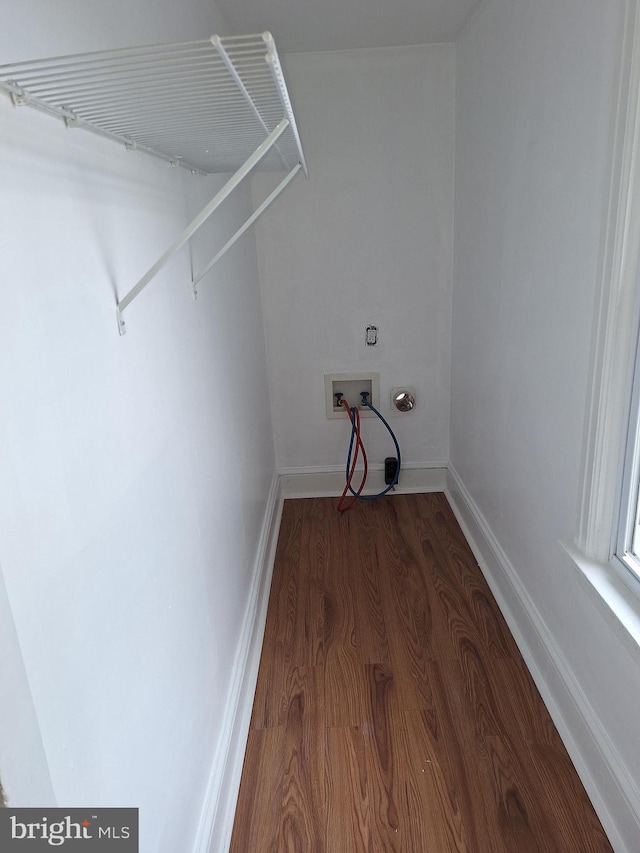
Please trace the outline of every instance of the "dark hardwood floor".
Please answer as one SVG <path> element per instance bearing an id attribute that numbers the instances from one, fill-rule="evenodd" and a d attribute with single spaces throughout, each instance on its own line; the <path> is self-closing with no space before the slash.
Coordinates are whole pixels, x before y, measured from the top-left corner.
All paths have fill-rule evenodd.
<path id="1" fill-rule="evenodd" d="M 392 496 L 373 502 L 360 502 L 345 514 L 336 513 L 334 499 L 285 501 L 263 650 L 231 848 L 234 853 L 392 851 L 407 853 L 486 853 L 544 851 L 551 853 L 589 853 L 612 850 L 498 608 L 443 495 Z"/>

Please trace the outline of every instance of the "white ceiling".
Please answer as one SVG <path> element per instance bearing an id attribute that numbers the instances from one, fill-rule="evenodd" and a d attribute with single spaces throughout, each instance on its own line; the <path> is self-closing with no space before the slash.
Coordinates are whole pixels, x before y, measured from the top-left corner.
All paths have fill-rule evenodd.
<path id="1" fill-rule="evenodd" d="M 234 34 L 261 32 L 268 29 L 273 35 L 280 53 L 334 50 L 369 47 L 452 42 L 475 9 L 482 4 L 483 0 L 217 0 L 217 4 L 224 14 Z"/>

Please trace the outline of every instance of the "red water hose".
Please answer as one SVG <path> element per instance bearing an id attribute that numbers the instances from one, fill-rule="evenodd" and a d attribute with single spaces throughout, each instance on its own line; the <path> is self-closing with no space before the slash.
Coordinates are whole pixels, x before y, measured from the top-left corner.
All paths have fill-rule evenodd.
<path id="1" fill-rule="evenodd" d="M 350 409 L 348 402 L 342 398 L 339 402 L 345 409 L 350 419 L 355 436 L 356 447 L 344 490 L 338 502 L 337 509 L 340 513 L 349 509 L 356 502 L 358 494 L 360 495 L 365 485 L 368 471 L 368 464 L 365 450 L 360 433 L 360 414 L 357 408 Z M 346 502 L 345 497 L 350 489 L 355 471 L 358 455 L 361 451 L 363 459 L 363 473 L 360 485 L 356 493 Z"/>

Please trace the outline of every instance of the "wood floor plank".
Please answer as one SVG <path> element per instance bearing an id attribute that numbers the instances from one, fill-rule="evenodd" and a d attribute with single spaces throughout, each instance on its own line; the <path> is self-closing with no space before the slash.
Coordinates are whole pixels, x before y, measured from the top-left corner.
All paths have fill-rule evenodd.
<path id="1" fill-rule="evenodd" d="M 354 644 L 345 645 L 332 645 L 328 651 L 324 672 L 325 704 L 325 722 L 328 727 L 348 727 L 365 725 L 368 717 L 367 686 L 364 667 L 361 662 Z"/>
<path id="2" fill-rule="evenodd" d="M 280 820 L 279 849 L 290 851 L 324 851 L 325 837 L 325 795 L 324 788 L 325 766 L 324 688 L 322 667 L 295 667 L 290 674 L 283 754 L 284 770 L 282 782 L 282 806 Z"/>
<path id="3" fill-rule="evenodd" d="M 362 656 L 358 647 L 354 600 L 357 596 L 356 590 L 358 579 L 352 570 L 350 561 L 349 540 L 352 535 L 353 517 L 343 514 L 336 520 L 331 533 L 331 548 L 324 579 L 324 623 L 325 691 L 326 722 L 329 727 L 351 727 L 363 725 L 367 717 L 367 690 Z"/>
<path id="4" fill-rule="evenodd" d="M 337 513 L 334 499 L 285 501 L 248 745 L 231 847 L 232 853 L 389 851 L 399 853 L 609 853 L 611 848 L 548 713 L 443 494 L 395 496 L 356 505 L 347 513 Z"/>
<path id="5" fill-rule="evenodd" d="M 397 514 L 392 505 L 385 520 L 385 524 L 380 526 L 379 558 L 385 569 L 381 582 L 381 586 L 392 668 L 401 705 L 404 709 L 421 709 L 430 703 L 428 672 L 428 663 L 434 656 L 434 623 L 433 606 L 439 607 L 434 595 L 430 591 L 420 568 L 418 557 L 404 538 L 393 533 L 397 528 Z"/>
<path id="6" fill-rule="evenodd" d="M 330 523 L 326 516 L 327 509 L 325 503 L 317 499 L 310 499 L 303 502 L 300 561 L 298 583 L 301 593 L 298 599 L 295 638 L 297 648 L 292 657 L 311 666 L 322 664 L 324 659 L 324 582 L 327 561 L 330 556 Z"/>
<path id="7" fill-rule="evenodd" d="M 299 662 L 293 660 L 293 635 L 299 596 L 299 574 L 302 527 L 302 506 L 297 502 L 289 501 L 284 504 L 271 587 L 258 680 L 252 715 L 252 726 L 262 728 L 280 725 L 280 710 L 284 679 L 288 667 Z"/>
<path id="8" fill-rule="evenodd" d="M 562 840 L 565 849 L 571 849 L 571 844 L 582 853 L 606 853 L 611 850 L 609 843 L 581 784 L 564 746 L 558 737 L 555 744 L 530 744 L 529 748 L 535 768 L 540 778 L 550 814 L 554 816 L 556 829 L 555 836 Z M 576 808 L 576 804 L 580 804 L 581 808 Z"/>
<path id="9" fill-rule="evenodd" d="M 390 663 L 390 650 L 383 604 L 383 591 L 379 541 L 379 531 L 378 512 L 370 511 L 361 514 L 346 543 L 348 562 L 353 577 L 354 615 L 359 655 L 363 664 Z"/>
<path id="10" fill-rule="evenodd" d="M 453 782 L 449 758 L 438 739 L 438 727 L 434 725 L 434 717 L 425 711 L 407 711 L 400 714 L 399 721 L 400 741 L 398 753 L 398 774 L 403 779 L 407 793 L 405 800 L 408 807 L 409 832 L 411 839 L 411 850 L 419 850 L 428 853 L 470 853 L 473 849 L 468 838 L 456 787 Z M 417 813 L 421 816 L 419 821 L 414 818 Z"/>
<path id="11" fill-rule="evenodd" d="M 370 802 L 370 821 L 374 851 L 400 851 L 410 849 L 410 831 L 407 820 L 401 820 L 407 813 L 402 807 L 403 792 L 394 756 L 397 751 L 397 743 L 398 733 L 395 727 L 389 725 L 371 729 L 365 735 L 365 749 L 368 787 Z"/>
<path id="12" fill-rule="evenodd" d="M 351 517 L 342 515 L 331 528 L 330 537 L 330 552 L 323 581 L 324 597 L 323 635 L 325 654 L 334 646 L 356 646 L 356 633 L 353 598 L 354 599 L 353 578 L 349 563 L 350 556 L 348 543 L 351 536 Z"/>
<path id="13" fill-rule="evenodd" d="M 253 851 L 264 853 L 278 850 L 278 844 L 282 807 L 282 785 L 284 774 L 284 754 L 285 732 L 284 728 L 250 729 L 230 849 L 230 853 L 247 853 Z"/>
<path id="14" fill-rule="evenodd" d="M 434 493 L 427 495 L 418 495 L 416 500 L 411 502 L 411 510 L 414 515 L 416 532 L 421 541 L 425 558 L 447 568 L 450 575 L 456 579 L 463 597 L 467 602 L 476 621 L 482 629 L 487 646 L 498 656 L 520 656 L 517 647 L 483 576 L 450 507 L 442 494 Z"/>
<path id="15" fill-rule="evenodd" d="M 370 720 L 366 730 L 367 779 L 371 805 L 370 815 L 374 850 L 398 850 L 429 849 L 421 846 L 416 847 L 417 823 L 413 817 L 414 813 L 422 813 L 424 806 L 419 793 L 422 789 L 414 775 L 410 773 L 406 758 L 404 730 L 404 719 L 398 705 L 398 698 L 392 672 L 382 664 L 374 664 L 366 667 L 369 686 Z"/>
<path id="16" fill-rule="evenodd" d="M 504 706 L 503 720 L 509 732 L 520 734 L 526 741 L 556 747 L 560 741 L 556 728 L 543 702 L 533 680 L 522 659 L 503 659 L 495 661 L 492 671 L 492 680 Z"/>
<path id="17" fill-rule="evenodd" d="M 365 672 L 368 688 L 368 711 L 366 723 L 368 732 L 386 728 L 393 724 L 393 712 L 399 708 L 397 688 L 392 671 L 385 664 L 371 664 L 365 666 Z"/>
<path id="18" fill-rule="evenodd" d="M 434 707 L 431 731 L 435 735 L 432 742 L 438 746 L 438 762 L 442 773 L 447 772 L 448 795 L 461 817 L 465 841 L 470 851 L 490 851 L 500 853 L 508 851 L 507 840 L 503 831 L 496 820 L 495 800 L 488 796 L 492 781 L 491 770 L 483 743 L 479 744 L 475 717 L 469 703 L 464 681 L 458 661 L 444 661 L 431 663 L 431 680 L 433 687 Z"/>
<path id="19" fill-rule="evenodd" d="M 326 740 L 326 853 L 343 853 L 348 850 L 354 853 L 371 853 L 372 847 L 364 734 L 361 727 L 327 728 Z"/>
<path id="20" fill-rule="evenodd" d="M 475 723 L 476 741 L 482 747 L 486 736 L 505 734 L 509 731 L 510 709 L 503 701 L 497 690 L 495 681 L 492 676 L 491 658 L 483 657 L 482 650 L 473 642 L 466 638 L 460 644 L 460 653 L 459 670 L 454 667 L 452 671 L 461 674 L 463 680 L 466 717 Z"/>
<path id="21" fill-rule="evenodd" d="M 508 657 L 519 654 L 517 648 L 485 580 L 482 576 L 468 547 L 462 547 L 455 536 L 447 535 L 442 531 L 436 531 L 429 522 L 423 521 L 417 531 L 420 537 L 425 558 L 429 561 L 439 598 L 447 615 L 453 637 L 457 640 L 462 625 L 466 626 L 467 631 L 472 630 L 477 642 L 481 642 L 493 657 Z"/>
<path id="22" fill-rule="evenodd" d="M 508 841 L 508 848 L 526 853 L 537 851 L 553 851 L 564 848 L 558 846 L 561 839 L 558 833 L 558 824 L 552 812 L 547 806 L 538 781 L 535 777 L 535 768 L 529 758 L 529 753 L 524 743 L 515 736 L 488 736 L 485 741 L 493 780 L 493 794 L 496 798 L 498 821 Z M 574 836 L 572 843 L 578 842 Z"/>
<path id="23" fill-rule="evenodd" d="M 451 631 L 448 612 L 438 597 L 432 563 L 425 557 L 424 544 L 420 535 L 420 520 L 416 520 L 413 510 L 413 496 L 401 495 L 394 499 L 393 506 L 394 512 L 390 519 L 392 523 L 389 534 L 392 539 L 398 539 L 404 544 L 404 551 L 408 558 L 407 564 L 411 566 L 411 571 L 406 577 L 413 579 L 413 589 L 409 589 L 410 594 L 414 595 L 416 603 L 415 607 L 423 610 L 422 615 L 416 610 L 418 624 L 424 626 L 421 635 L 428 659 L 433 660 L 455 659 L 457 655 L 455 638 Z"/>

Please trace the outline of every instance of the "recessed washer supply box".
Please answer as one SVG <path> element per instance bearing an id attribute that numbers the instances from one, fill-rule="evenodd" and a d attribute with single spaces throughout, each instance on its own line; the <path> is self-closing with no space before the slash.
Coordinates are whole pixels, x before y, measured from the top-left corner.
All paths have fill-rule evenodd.
<path id="1" fill-rule="evenodd" d="M 379 409 L 380 405 L 379 378 L 379 373 L 364 372 L 348 373 L 324 374 L 325 386 L 326 418 L 346 418 L 346 413 L 343 406 L 336 401 L 336 393 L 342 393 L 351 408 L 357 405 L 362 417 L 368 417 L 375 416 L 373 412 L 362 405 L 361 392 L 365 391 L 369 393 L 369 400 L 375 408 Z"/>

